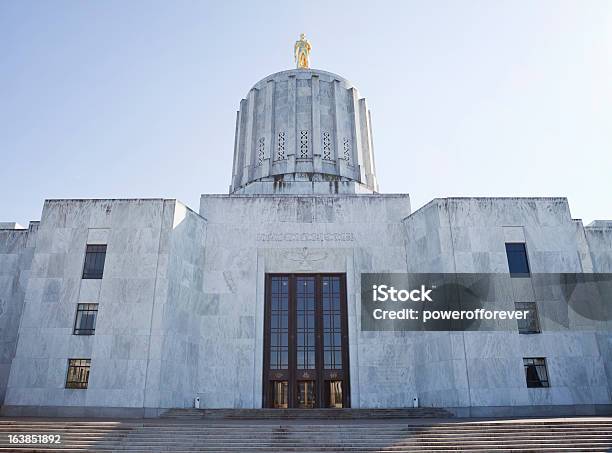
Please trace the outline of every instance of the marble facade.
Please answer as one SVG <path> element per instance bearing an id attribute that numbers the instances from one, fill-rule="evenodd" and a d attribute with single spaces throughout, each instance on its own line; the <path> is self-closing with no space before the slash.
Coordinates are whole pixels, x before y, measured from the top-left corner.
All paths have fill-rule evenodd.
<path id="1" fill-rule="evenodd" d="M 264 286 L 265 274 L 330 272 L 346 274 L 352 408 L 409 407 L 417 396 L 421 405 L 451 408 L 459 415 L 562 413 L 604 414 L 612 409 L 612 339 L 610 321 L 593 330 L 545 331 L 536 335 L 521 335 L 517 332 L 362 332 L 359 315 L 361 273 L 406 272 L 473 272 L 508 273 L 505 242 L 525 242 L 532 272 L 612 272 L 612 221 L 598 221 L 586 226 L 571 217 L 566 198 L 438 198 L 412 213 L 408 194 L 378 194 L 369 109 L 349 81 L 321 70 L 294 70 L 274 74 L 256 84 L 241 103 L 237 118 L 235 152 L 229 195 L 202 195 L 198 214 L 175 199 L 46 200 L 40 221 L 20 230 L 15 224 L 0 224 L 0 402 L 4 414 L 113 415 L 154 416 L 166 408 L 191 407 L 195 396 L 208 408 L 262 408 Z M 104 277 L 98 280 L 81 279 L 87 244 L 107 244 Z M 547 358 L 551 387 L 526 388 L 522 357 Z M 76 357 L 92 358 L 88 389 L 65 389 L 67 360 Z M 73 335 L 76 303 L 99 303 L 96 331 L 92 336 Z M 304 130 L 311 139 L 301 156 L 299 136 Z"/>

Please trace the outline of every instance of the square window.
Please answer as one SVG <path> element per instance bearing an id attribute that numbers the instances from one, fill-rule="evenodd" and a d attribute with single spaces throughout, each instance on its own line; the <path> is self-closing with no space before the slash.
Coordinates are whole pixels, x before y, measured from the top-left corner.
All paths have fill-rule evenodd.
<path id="1" fill-rule="evenodd" d="M 91 359 L 69 359 L 69 361 L 65 387 L 72 389 L 87 389 L 90 370 Z"/>
<path id="2" fill-rule="evenodd" d="M 98 310 L 98 304 L 78 303 L 73 334 L 76 335 L 93 335 L 95 331 L 96 322 Z"/>
<path id="3" fill-rule="evenodd" d="M 87 245 L 82 278 L 85 279 L 102 279 L 103 275 L 106 252 L 107 245 Z"/>
<path id="4" fill-rule="evenodd" d="M 528 277 L 530 273 L 526 250 L 525 243 L 506 243 L 505 245 L 509 269 L 511 277 Z"/>
<path id="5" fill-rule="evenodd" d="M 541 333 L 537 309 L 537 306 L 535 302 L 515 302 L 515 309 L 518 311 L 528 311 L 527 315 L 525 319 L 517 319 L 518 328 L 519 334 L 532 334 Z"/>
<path id="6" fill-rule="evenodd" d="M 523 358 L 524 367 L 526 379 L 527 388 L 537 388 L 550 387 L 546 363 L 545 358 Z"/>

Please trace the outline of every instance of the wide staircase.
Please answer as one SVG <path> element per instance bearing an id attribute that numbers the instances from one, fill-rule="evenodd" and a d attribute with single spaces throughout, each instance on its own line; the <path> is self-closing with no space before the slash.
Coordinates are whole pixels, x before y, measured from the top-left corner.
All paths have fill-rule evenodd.
<path id="1" fill-rule="evenodd" d="M 250 419 L 244 414 L 240 417 L 226 417 L 220 412 L 214 413 L 214 417 L 196 416 L 171 412 L 168 418 L 123 421 L 16 418 L 0 418 L 0 451 L 27 452 L 130 452 L 134 453 L 169 452 L 263 453 L 286 452 L 377 452 L 385 453 L 422 452 L 612 452 L 612 418 L 519 419 L 509 420 L 491 420 L 382 417 L 378 418 L 361 417 L 333 419 L 296 418 L 287 420 L 271 417 L 263 419 Z M 17 437 L 35 434 L 57 434 L 61 436 L 61 444 L 47 445 L 10 444 L 9 434 Z"/>

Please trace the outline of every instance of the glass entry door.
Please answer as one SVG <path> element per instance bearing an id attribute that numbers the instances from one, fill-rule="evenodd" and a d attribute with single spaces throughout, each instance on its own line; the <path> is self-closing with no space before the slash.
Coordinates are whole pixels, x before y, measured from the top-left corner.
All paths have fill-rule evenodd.
<path id="1" fill-rule="evenodd" d="M 264 355 L 264 406 L 272 408 L 335 408 L 350 407 L 348 365 L 348 339 L 345 274 L 267 274 L 266 279 Z"/>

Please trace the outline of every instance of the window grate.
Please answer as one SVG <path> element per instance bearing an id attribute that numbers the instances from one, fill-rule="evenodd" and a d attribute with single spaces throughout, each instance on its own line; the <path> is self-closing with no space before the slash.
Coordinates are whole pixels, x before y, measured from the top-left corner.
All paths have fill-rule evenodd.
<path id="1" fill-rule="evenodd" d="M 326 131 L 325 130 L 322 134 L 323 155 L 323 159 L 326 160 L 332 160 L 331 155 L 331 139 L 330 132 Z"/>
<path id="2" fill-rule="evenodd" d="M 261 166 L 263 163 L 265 156 L 265 137 L 261 137 L 258 141 L 258 157 L 257 166 Z"/>
<path id="3" fill-rule="evenodd" d="M 308 130 L 301 130 L 300 133 L 300 158 L 308 158 L 308 151 L 309 147 L 308 140 Z"/>
<path id="4" fill-rule="evenodd" d="M 350 143 L 349 139 L 345 137 L 343 140 L 343 153 L 344 159 L 348 162 L 346 163 L 350 163 Z"/>
<path id="5" fill-rule="evenodd" d="M 87 389 L 90 371 L 91 359 L 69 359 L 69 362 L 65 387 L 73 389 Z"/>
<path id="6" fill-rule="evenodd" d="M 282 131 L 278 133 L 277 148 L 277 160 L 284 160 L 285 158 L 285 133 L 286 132 Z"/>

